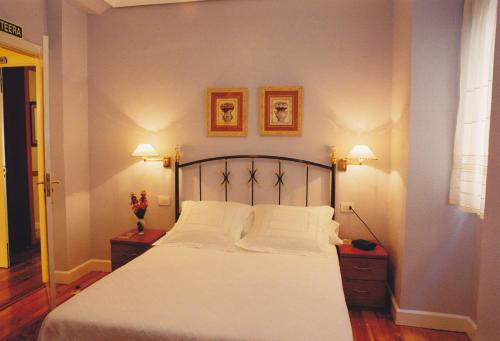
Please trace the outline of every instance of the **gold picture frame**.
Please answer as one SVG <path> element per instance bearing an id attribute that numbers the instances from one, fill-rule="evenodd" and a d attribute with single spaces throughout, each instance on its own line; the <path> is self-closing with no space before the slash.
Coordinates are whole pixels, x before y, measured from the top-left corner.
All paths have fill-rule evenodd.
<path id="1" fill-rule="evenodd" d="M 247 136 L 247 96 L 248 92 L 247 88 L 208 88 L 206 94 L 207 107 L 206 111 L 207 135 L 210 136 L 242 137 Z"/>
<path id="2" fill-rule="evenodd" d="M 267 136 L 302 136 L 302 118 L 303 90 L 303 86 L 267 86 L 265 87 L 260 87 L 260 106 L 259 104 L 260 111 L 259 115 L 260 129 L 260 135 Z"/>

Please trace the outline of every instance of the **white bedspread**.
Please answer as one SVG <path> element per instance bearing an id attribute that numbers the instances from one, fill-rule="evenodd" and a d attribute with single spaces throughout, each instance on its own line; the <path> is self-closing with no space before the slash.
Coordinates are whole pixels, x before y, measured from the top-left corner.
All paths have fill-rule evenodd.
<path id="1" fill-rule="evenodd" d="M 334 340 L 339 341 L 352 340 L 352 331 L 342 289 L 338 260 L 335 252 L 330 256 L 305 256 L 241 252 L 229 252 L 162 245 L 157 246 L 123 267 L 110 274 L 57 308 L 47 316 L 40 331 L 39 340 L 44 341 L 69 340 L 219 340 Z"/>

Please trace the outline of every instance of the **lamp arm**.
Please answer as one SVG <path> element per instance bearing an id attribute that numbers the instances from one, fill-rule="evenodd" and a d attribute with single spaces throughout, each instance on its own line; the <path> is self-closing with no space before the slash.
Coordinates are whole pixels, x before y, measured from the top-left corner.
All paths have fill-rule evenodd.
<path id="1" fill-rule="evenodd" d="M 366 223 L 357 213 L 353 208 L 352 206 L 349 206 L 349 208 L 357 217 L 364 225 L 373 237 L 375 238 L 379 245 L 383 245 L 382 244 L 378 238 L 375 235 L 370 228 Z"/>

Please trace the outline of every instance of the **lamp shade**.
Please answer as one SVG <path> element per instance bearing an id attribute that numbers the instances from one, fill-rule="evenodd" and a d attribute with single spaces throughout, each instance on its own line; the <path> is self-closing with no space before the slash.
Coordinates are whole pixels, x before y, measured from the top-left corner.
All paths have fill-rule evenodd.
<path id="1" fill-rule="evenodd" d="M 160 155 L 158 153 L 151 144 L 139 144 L 132 154 L 132 156 L 139 157 L 156 157 Z"/>
<path id="2" fill-rule="evenodd" d="M 377 160 L 376 156 L 367 145 L 355 145 L 351 151 L 348 156 L 349 159 L 368 160 Z"/>

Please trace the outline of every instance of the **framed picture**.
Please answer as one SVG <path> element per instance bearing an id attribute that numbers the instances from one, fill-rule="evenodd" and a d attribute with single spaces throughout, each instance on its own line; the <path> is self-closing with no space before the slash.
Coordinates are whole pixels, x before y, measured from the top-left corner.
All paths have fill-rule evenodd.
<path id="1" fill-rule="evenodd" d="M 31 102 L 30 103 L 30 116 L 31 136 L 31 146 L 35 147 L 36 146 L 37 146 L 36 124 L 37 120 L 37 103 L 33 101 Z"/>
<path id="2" fill-rule="evenodd" d="M 297 136 L 302 134 L 302 110 L 303 88 L 299 86 L 290 86 L 286 87 L 260 87 L 260 135 L 290 136 Z"/>
<path id="3" fill-rule="evenodd" d="M 207 132 L 208 136 L 247 136 L 247 89 L 243 88 L 209 88 L 207 91 Z"/>

